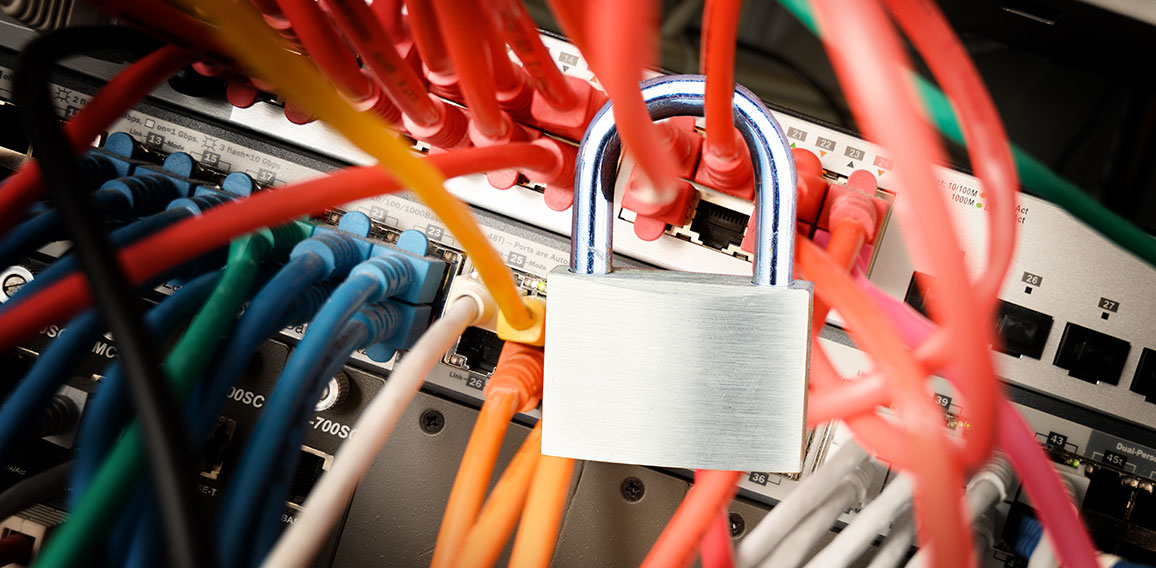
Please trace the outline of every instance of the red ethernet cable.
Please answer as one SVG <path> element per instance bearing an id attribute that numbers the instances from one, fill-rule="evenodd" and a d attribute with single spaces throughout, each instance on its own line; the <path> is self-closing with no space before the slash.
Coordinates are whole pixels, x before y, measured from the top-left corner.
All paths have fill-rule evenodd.
<path id="1" fill-rule="evenodd" d="M 482 137 L 489 140 L 503 140 L 513 135 L 515 129 L 509 116 L 500 108 L 496 96 L 496 88 L 490 53 L 485 43 L 487 34 L 479 31 L 478 26 L 486 24 L 476 0 L 433 0 L 437 15 L 456 72 L 459 77 L 463 96 L 472 114 L 471 129 L 475 128 Z"/>
<path id="2" fill-rule="evenodd" d="M 401 39 L 407 34 L 407 29 L 402 14 L 402 0 L 376 0 L 370 4 L 371 10 L 377 20 L 391 37 Z"/>
<path id="3" fill-rule="evenodd" d="M 351 42 L 364 63 L 383 84 L 387 92 L 402 112 L 415 122 L 424 126 L 432 125 L 439 120 L 439 113 L 420 79 L 411 67 L 402 60 L 395 47 L 395 39 L 378 20 L 369 6 L 363 0 L 323 0 L 322 5 L 347 39 Z"/>
<path id="4" fill-rule="evenodd" d="M 506 45 L 497 27 L 497 23 L 489 20 L 479 9 L 479 15 L 485 19 L 485 37 L 495 81 L 495 92 L 500 106 L 513 116 L 522 119 L 528 118 L 534 92 L 534 89 L 525 71 L 511 60 L 506 49 Z"/>
<path id="5" fill-rule="evenodd" d="M 76 152 L 83 152 L 106 129 L 159 84 L 181 68 L 193 62 L 193 55 L 181 48 L 170 45 L 161 48 L 130 65 L 111 80 L 64 126 Z M 12 227 L 19 216 L 30 204 L 38 198 L 42 190 L 42 182 L 39 168 L 35 162 L 30 162 L 0 185 L 0 231 Z"/>
<path id="6" fill-rule="evenodd" d="M 642 568 L 680 567 L 688 565 L 709 527 L 719 513 L 735 495 L 742 472 L 731 471 L 699 470 L 696 474 L 696 481 L 642 563 Z"/>
<path id="7" fill-rule="evenodd" d="M 701 544 L 700 557 L 703 568 L 734 568 L 734 548 L 732 540 L 731 525 L 727 508 L 723 507 L 716 515 L 703 538 Z"/>
<path id="8" fill-rule="evenodd" d="M 677 197 L 674 160 L 665 150 L 658 127 L 650 118 L 639 87 L 644 68 L 650 63 L 650 55 L 654 49 L 655 3 L 651 0 L 638 0 L 627 2 L 615 2 L 601 0 L 587 4 L 587 19 L 596 14 L 614 14 L 600 20 L 598 26 L 582 31 L 589 36 L 579 48 L 591 50 L 584 53 L 614 105 L 615 121 L 622 139 L 655 191 L 653 200 L 657 206 L 669 203 Z M 554 14 L 561 20 L 572 17 L 577 8 L 570 7 Z M 566 30 L 581 29 L 580 22 L 567 22 L 562 25 Z M 566 1 L 558 0 L 557 5 Z"/>
<path id="9" fill-rule="evenodd" d="M 951 335 L 954 368 L 967 380 L 961 382 L 973 421 L 962 455 L 962 467 L 977 468 L 989 457 L 999 425 L 994 403 L 998 392 L 988 345 L 994 340 L 985 309 L 977 309 L 956 236 L 944 202 L 937 191 L 931 165 L 943 162 L 942 146 L 925 121 L 909 110 L 921 108 L 911 86 L 901 78 L 905 55 L 893 28 L 882 9 L 873 2 L 839 3 L 838 9 L 828 0 L 814 2 L 819 22 L 839 40 L 825 44 L 837 75 L 843 84 L 856 119 L 870 139 L 875 140 L 897 157 L 897 173 L 905 190 L 895 209 L 904 228 L 905 242 L 917 265 L 930 267 L 935 279 L 931 308 Z"/>
<path id="10" fill-rule="evenodd" d="M 963 507 L 963 477 L 960 465 L 944 432 L 942 414 L 933 403 L 924 381 L 924 371 L 907 350 L 899 335 L 888 322 L 883 313 L 855 283 L 849 275 L 812 242 L 804 240 L 799 242 L 800 255 L 812 258 L 807 274 L 816 284 L 816 295 L 839 311 L 853 333 L 856 344 L 871 356 L 880 374 L 887 379 L 887 392 L 895 403 L 897 415 L 904 424 L 901 437 L 890 441 L 891 445 L 902 446 L 907 456 L 917 456 L 906 463 L 915 480 L 915 508 L 925 530 L 920 533 L 921 545 L 931 549 L 936 566 L 970 565 L 972 558 L 971 536 Z"/>
<path id="11" fill-rule="evenodd" d="M 437 15 L 433 3 L 429 0 L 405 0 L 410 28 L 425 67 L 432 73 L 441 74 L 453 74 L 453 67 L 449 53 L 442 37 Z"/>
<path id="12" fill-rule="evenodd" d="M 268 226 L 275 226 L 306 215 L 318 214 L 329 208 L 402 189 L 396 179 L 387 171 L 378 167 L 356 167 L 282 188 L 259 192 L 246 199 L 229 202 L 174 225 L 121 251 L 118 257 L 130 281 L 137 283 L 228 243 L 232 238 Z M 82 275 L 74 273 L 26 297 L 17 296 L 0 308 L 0 351 L 9 349 L 44 325 L 66 319 L 92 303 L 91 293 Z M 513 143 L 434 154 L 426 158 L 448 178 L 502 168 L 520 168 L 548 171 L 555 168 L 558 155 L 545 148 L 529 143 Z"/>
<path id="13" fill-rule="evenodd" d="M 1063 484 L 1051 463 L 1038 444 L 1031 429 L 1011 404 L 1001 394 L 998 406 L 1001 418 L 999 433 L 999 446 L 1005 450 L 1031 501 L 1038 512 L 1059 554 L 1061 565 L 1083 568 L 1093 568 L 1098 565 L 1094 547 Z M 903 341 L 908 345 L 922 345 L 936 333 L 934 325 L 910 307 L 877 289 L 868 281 L 861 279 L 859 283 L 873 301 L 897 327 Z M 887 396 L 876 382 L 871 389 L 863 388 L 862 395 L 864 400 L 877 402 L 867 408 L 848 409 L 849 412 L 874 412 L 875 408 Z M 953 374 L 946 377 L 958 383 Z M 856 381 L 865 381 L 866 377 Z"/>
<path id="14" fill-rule="evenodd" d="M 744 197 L 753 197 L 753 167 L 748 149 L 734 125 L 733 97 L 734 93 L 734 67 L 736 35 L 742 0 L 708 0 L 704 5 L 702 51 L 703 73 L 706 77 L 705 96 L 705 125 L 706 139 L 703 147 L 700 179 L 721 190 Z"/>
<path id="15" fill-rule="evenodd" d="M 353 101 L 359 102 L 366 101 L 378 95 L 372 82 L 363 73 L 354 54 L 348 49 L 344 40 L 334 27 L 328 16 L 314 0 L 276 0 L 285 16 L 292 24 L 293 28 L 311 57 L 322 71 L 334 82 L 343 95 Z"/>
<path id="16" fill-rule="evenodd" d="M 893 17 L 924 59 L 956 109 L 972 163 L 987 195 L 984 208 L 990 216 L 987 250 L 987 268 L 975 283 L 976 293 L 988 312 L 993 309 L 1013 257 L 1017 226 L 1015 210 L 1017 179 L 1007 136 L 993 102 L 976 68 L 943 15 L 934 3 L 923 0 L 885 0 Z"/>
<path id="17" fill-rule="evenodd" d="M 506 40 L 517 55 L 526 71 L 533 81 L 536 89 L 550 105 L 558 109 L 568 109 L 579 103 L 578 97 L 554 62 L 538 34 L 537 26 L 526 10 L 521 0 L 485 0 L 489 13 L 495 20 Z"/>

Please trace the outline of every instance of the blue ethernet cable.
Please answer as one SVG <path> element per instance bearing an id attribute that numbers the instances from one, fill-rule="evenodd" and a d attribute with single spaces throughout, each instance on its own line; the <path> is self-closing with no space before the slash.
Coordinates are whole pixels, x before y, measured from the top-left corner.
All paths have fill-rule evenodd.
<path id="1" fill-rule="evenodd" d="M 130 404 L 121 366 L 117 361 L 107 371 L 98 394 L 86 408 L 82 425 L 78 433 L 78 452 L 74 462 L 70 505 L 75 505 L 100 466 L 101 460 L 116 441 L 125 422 L 121 419 L 128 414 Z M 189 282 L 149 311 L 145 318 L 145 322 L 153 336 L 167 337 L 198 310 L 215 287 L 221 276 L 221 271 L 214 271 Z"/>
<path id="2" fill-rule="evenodd" d="M 84 351 L 88 350 L 100 335 L 102 328 L 102 323 L 95 310 L 88 310 L 75 318 L 66 326 L 67 332 L 62 334 L 44 351 L 30 371 L 11 393 L 0 410 L 0 461 L 24 438 L 18 434 L 27 425 L 60 387 Z M 188 284 L 160 303 L 150 312 L 150 316 L 156 314 L 155 319 L 179 320 L 185 312 L 191 313 L 207 295 L 216 279 L 216 274 L 206 274 Z M 94 397 L 85 416 L 105 397 Z"/>
<path id="3" fill-rule="evenodd" d="M 114 246 L 119 249 L 133 244 L 181 220 L 200 214 L 204 211 L 232 199 L 224 193 L 215 193 L 188 198 L 183 198 L 172 201 L 166 210 L 142 218 L 111 233 L 110 237 Z M 54 282 L 78 269 L 76 258 L 70 254 L 59 259 L 37 275 L 35 279 L 24 285 L 17 294 L 31 295 L 34 291 Z"/>
<path id="4" fill-rule="evenodd" d="M 213 423 L 229 390 L 262 342 L 283 326 L 286 314 L 291 306 L 308 313 L 303 323 L 313 316 L 324 297 L 318 298 L 315 290 L 310 297 L 301 295 L 310 284 L 345 275 L 361 258 L 353 239 L 341 233 L 321 233 L 298 243 L 291 252 L 289 260 L 254 297 L 238 322 L 216 363 L 207 375 L 208 381 L 201 385 L 191 400 L 192 426 L 196 439 L 204 438 Z"/>
<path id="5" fill-rule="evenodd" d="M 267 483 L 262 512 L 256 523 L 256 538 L 250 548 L 253 554 L 251 565 L 258 565 L 275 543 L 280 532 L 280 516 L 290 495 L 290 483 L 300 457 L 299 448 L 303 442 L 307 421 L 329 378 L 337 374 L 354 351 L 388 340 L 399 329 L 400 311 L 388 301 L 369 305 L 361 309 L 344 327 L 322 359 L 313 376 L 301 385 L 305 390 L 299 399 L 303 404 L 295 410 L 295 417 L 286 425 L 287 431 L 278 442 L 277 454 L 273 461 L 277 466 Z"/>
<path id="6" fill-rule="evenodd" d="M 246 363 L 265 338 L 272 335 L 277 329 L 307 323 L 314 315 L 332 291 L 332 286 L 324 284 L 311 284 L 298 294 L 288 307 L 283 309 L 284 313 L 279 321 L 267 326 L 268 332 L 249 333 L 244 330 L 246 319 L 256 306 L 258 313 L 262 308 L 257 304 L 264 298 L 259 295 L 255 297 L 233 331 L 218 364 L 208 374 L 188 408 L 191 429 L 194 440 L 203 440 L 208 436 L 222 405 L 225 396 Z M 121 518 L 134 520 L 136 528 L 132 538 L 132 547 L 124 564 L 131 568 L 144 568 L 159 565 L 160 543 L 158 511 L 154 508 L 142 509 L 142 515 L 126 514 Z M 276 285 L 274 276 L 264 288 L 270 288 Z M 266 319 L 258 316 L 254 321 Z M 227 363 L 226 359 L 232 359 L 234 363 Z"/>
<path id="7" fill-rule="evenodd" d="M 267 490 L 265 486 L 273 471 L 282 441 L 300 415 L 300 409 L 313 402 L 308 399 L 310 381 L 316 377 L 325 360 L 325 355 L 333 340 L 364 305 L 397 295 L 405 291 L 416 280 L 412 266 L 398 256 L 370 258 L 354 267 L 345 281 L 339 285 L 309 325 L 306 332 L 287 362 L 245 450 L 226 495 L 219 516 L 219 560 L 225 568 L 237 566 L 246 558 L 255 518 L 260 508 L 254 501 L 259 500 Z"/>
<path id="8" fill-rule="evenodd" d="M 124 220 L 153 213 L 162 209 L 172 200 L 180 196 L 178 189 L 169 179 L 157 175 L 147 175 L 136 177 L 127 177 L 108 181 L 92 195 L 92 199 L 107 220 Z M 64 237 L 63 223 L 57 210 L 50 210 L 38 215 L 11 229 L 0 242 L 0 265 L 5 266 L 13 264 L 23 255 L 53 241 Z"/>

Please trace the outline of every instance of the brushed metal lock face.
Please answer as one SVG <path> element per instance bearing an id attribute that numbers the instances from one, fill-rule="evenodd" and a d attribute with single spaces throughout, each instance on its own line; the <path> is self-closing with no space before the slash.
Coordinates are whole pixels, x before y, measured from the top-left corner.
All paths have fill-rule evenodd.
<path id="1" fill-rule="evenodd" d="M 789 287 L 756 287 L 748 277 L 640 270 L 619 270 L 603 275 L 575 275 L 562 266 L 549 275 L 542 453 L 582 459 L 682 468 L 786 472 L 800 471 L 803 449 L 812 296 L 809 282 L 797 281 Z"/>

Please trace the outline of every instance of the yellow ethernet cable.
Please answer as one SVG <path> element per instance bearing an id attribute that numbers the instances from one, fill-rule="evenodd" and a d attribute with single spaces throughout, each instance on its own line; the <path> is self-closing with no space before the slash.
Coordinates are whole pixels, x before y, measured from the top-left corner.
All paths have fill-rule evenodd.
<path id="1" fill-rule="evenodd" d="M 443 176 L 433 167 L 412 155 L 389 127 L 376 116 L 355 110 L 311 62 L 288 51 L 280 37 L 268 27 L 251 3 L 226 0 L 182 0 L 206 18 L 238 61 L 256 75 L 276 86 L 281 95 L 306 109 L 334 128 L 362 150 L 377 159 L 379 166 L 390 170 L 437 214 L 471 257 L 482 280 L 490 291 L 507 321 L 512 327 L 521 330 L 543 325 L 524 304 L 513 277 L 464 204 L 445 190 Z"/>

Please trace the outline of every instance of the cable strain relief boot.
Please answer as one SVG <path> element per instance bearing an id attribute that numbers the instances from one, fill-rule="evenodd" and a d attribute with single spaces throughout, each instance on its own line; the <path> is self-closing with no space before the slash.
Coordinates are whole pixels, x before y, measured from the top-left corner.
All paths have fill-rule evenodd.
<path id="1" fill-rule="evenodd" d="M 289 255 L 290 259 L 306 254 L 313 254 L 321 258 L 325 266 L 328 277 L 343 277 L 361 260 L 361 254 L 353 238 L 337 232 L 318 233 L 310 238 L 297 243 Z"/>
<path id="2" fill-rule="evenodd" d="M 118 172 L 115 163 L 107 157 L 103 155 L 95 153 L 87 153 L 78 162 L 85 178 L 86 182 L 86 188 L 94 188 L 105 182 L 118 176 Z"/>
<path id="3" fill-rule="evenodd" d="M 365 306 L 356 313 L 353 320 L 362 322 L 368 332 L 368 337 L 363 347 L 386 341 L 394 335 L 399 326 L 401 316 L 398 309 L 389 302 L 376 302 Z"/>
<path id="4" fill-rule="evenodd" d="M 638 167 L 631 172 L 627 182 L 627 189 L 623 197 L 622 206 L 636 214 L 633 230 L 638 237 L 646 241 L 654 241 L 664 233 L 667 225 L 683 226 L 696 196 L 696 192 L 689 182 L 678 180 L 674 188 L 674 198 L 671 202 L 663 204 L 653 204 L 642 199 L 643 192 L 639 190 L 646 178 Z"/>
<path id="5" fill-rule="evenodd" d="M 316 117 L 306 109 L 297 105 L 290 101 L 285 101 L 284 108 L 284 115 L 292 124 L 302 125 L 310 123 L 316 120 Z"/>
<path id="6" fill-rule="evenodd" d="M 543 130 L 573 141 L 581 140 L 589 123 L 607 101 L 606 95 L 596 89 L 589 83 L 577 77 L 565 76 L 566 82 L 575 93 L 576 103 L 570 108 L 559 109 L 550 104 L 540 92 L 535 91 L 530 109 L 531 118 L 529 122 Z"/>
<path id="7" fill-rule="evenodd" d="M 424 72 L 423 74 L 427 79 L 431 93 L 435 95 L 461 103 L 463 99 L 458 76 L 453 73 L 439 73 L 430 71 L 428 67 L 423 66 Z"/>
<path id="8" fill-rule="evenodd" d="M 515 72 L 522 78 L 515 88 L 507 90 L 498 90 L 496 97 L 501 108 L 521 121 L 527 121 L 531 119 L 531 108 L 535 91 L 533 85 L 521 67 L 516 67 Z"/>
<path id="9" fill-rule="evenodd" d="M 439 112 L 439 120 L 429 125 L 420 125 L 416 123 L 407 115 L 402 115 L 402 122 L 406 130 L 416 139 L 437 148 L 446 149 L 452 149 L 470 146 L 468 131 L 469 119 L 461 108 L 454 105 L 448 105 L 441 99 L 430 94 L 429 97 Z"/>
<path id="10" fill-rule="evenodd" d="M 703 144 L 700 163 L 695 175 L 695 181 L 724 193 L 748 200 L 754 200 L 754 190 L 753 167 L 749 151 L 737 129 L 732 129 L 735 139 L 735 154 L 728 156 L 721 155 L 712 150 L 708 142 Z"/>
<path id="11" fill-rule="evenodd" d="M 353 107 L 359 111 L 371 113 L 386 121 L 393 126 L 400 126 L 402 113 L 382 91 L 379 83 L 375 76 L 367 69 L 362 68 L 362 73 L 368 80 L 371 90 L 370 94 L 361 100 L 355 100 L 347 99 Z"/>
<path id="12" fill-rule="evenodd" d="M 847 187 L 862 193 L 870 197 L 875 197 L 878 186 L 876 176 L 867 170 L 860 169 L 852 172 L 848 178 L 846 184 Z"/>
<path id="13" fill-rule="evenodd" d="M 382 286 L 373 301 L 396 296 L 406 291 L 416 280 L 415 271 L 409 263 L 398 255 L 389 255 L 371 258 L 355 266 L 350 272 L 350 278 L 360 274 L 367 274 L 373 276 Z"/>
<path id="14" fill-rule="evenodd" d="M 508 340 L 504 345 L 494 372 L 488 379 L 484 392 L 487 399 L 495 392 L 507 391 L 515 394 L 520 405 L 517 411 L 526 412 L 535 408 L 540 400 L 543 388 L 544 354 L 542 349 Z"/>
<path id="15" fill-rule="evenodd" d="M 476 146 L 481 147 L 505 144 L 513 142 L 526 142 L 540 137 L 540 133 L 529 130 L 513 121 L 508 113 L 502 112 L 501 117 L 505 127 L 503 136 L 492 138 L 483 133 L 477 126 L 476 121 L 471 118 L 468 127 L 469 140 Z M 515 169 L 504 169 L 485 172 L 488 182 L 497 189 L 508 189 L 516 185 L 521 176 L 520 171 Z"/>
<path id="16" fill-rule="evenodd" d="M 675 177 L 687 179 L 692 179 L 697 166 L 703 143 L 703 138 L 695 129 L 695 121 L 693 117 L 685 116 L 668 118 L 658 123 L 662 143 L 667 153 L 672 156 L 676 165 Z"/>
<path id="17" fill-rule="evenodd" d="M 259 90 L 250 83 L 238 81 L 231 81 L 227 84 L 226 91 L 226 99 L 232 106 L 243 109 L 249 108 L 255 104 L 259 97 Z"/>
<path id="18" fill-rule="evenodd" d="M 499 310 L 497 304 L 492 295 L 483 283 L 470 277 L 462 276 L 452 281 L 444 303 L 447 308 L 460 298 L 466 298 L 474 302 L 477 308 L 477 315 L 471 325 L 492 331 L 496 331 Z"/>
<path id="19" fill-rule="evenodd" d="M 271 228 L 273 239 L 272 248 L 268 253 L 266 259 L 280 261 L 286 259 L 297 244 L 308 238 L 310 229 L 311 229 L 307 224 L 296 221 L 291 222 L 276 226 Z"/>
<path id="20" fill-rule="evenodd" d="M 843 221 L 851 221 L 859 223 L 863 227 L 867 243 L 873 242 L 876 234 L 877 213 L 871 198 L 857 191 L 840 191 L 832 199 L 830 205 L 829 226 L 833 228 Z"/>
<path id="21" fill-rule="evenodd" d="M 280 327 L 293 326 L 308 323 L 313 318 L 332 292 L 333 288 L 331 284 L 317 283 L 308 286 L 299 293 L 291 302 Z"/>
<path id="22" fill-rule="evenodd" d="M 545 202 L 554 211 L 565 211 L 573 204 L 573 189 L 574 169 L 577 157 L 577 148 L 573 146 L 548 137 L 543 137 L 531 142 L 536 146 L 542 147 L 550 152 L 556 158 L 550 170 L 525 170 L 524 173 L 531 182 L 546 184 Z"/>

